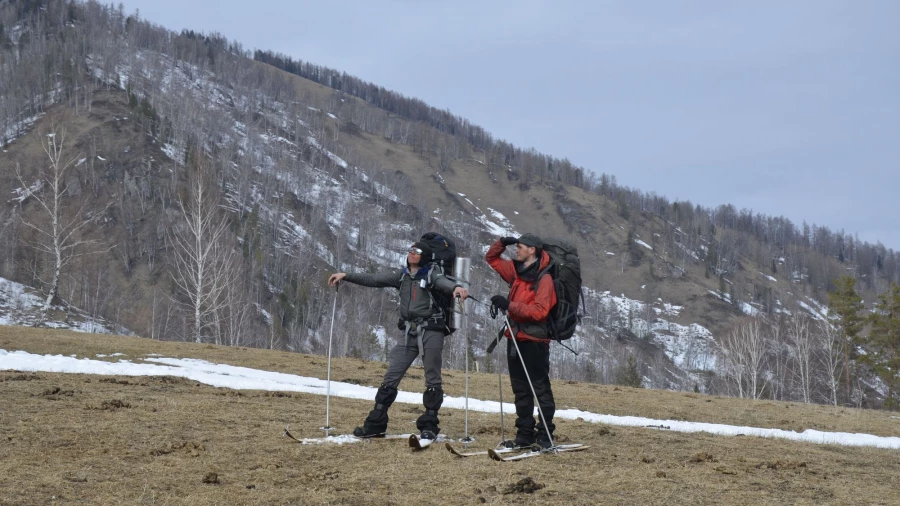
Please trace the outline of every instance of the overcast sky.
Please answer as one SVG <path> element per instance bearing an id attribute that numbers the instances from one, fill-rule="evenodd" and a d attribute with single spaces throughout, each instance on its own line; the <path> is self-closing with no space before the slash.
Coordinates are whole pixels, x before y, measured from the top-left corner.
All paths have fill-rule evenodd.
<path id="1" fill-rule="evenodd" d="M 501 139 L 571 161 L 592 171 L 615 175 L 620 184 L 711 207 L 725 203 L 767 214 L 857 234 L 861 239 L 900 249 L 900 221 L 896 209 L 900 178 L 900 0 L 617 1 L 342 1 L 124 0 L 126 11 L 169 28 L 218 32 L 250 49 L 267 49 L 340 70 L 469 119 Z"/>

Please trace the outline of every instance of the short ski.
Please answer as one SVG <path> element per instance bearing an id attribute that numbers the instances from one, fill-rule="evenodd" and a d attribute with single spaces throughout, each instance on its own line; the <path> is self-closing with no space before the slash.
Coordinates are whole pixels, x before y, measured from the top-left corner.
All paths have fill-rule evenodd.
<path id="1" fill-rule="evenodd" d="M 502 454 L 525 451 L 529 451 L 531 447 L 524 447 L 502 448 L 489 450 L 466 452 L 462 452 L 455 448 L 449 443 L 445 443 L 445 447 L 453 454 L 460 457 L 467 457 L 483 455 L 488 455 L 491 450 L 497 454 Z"/>
<path id="2" fill-rule="evenodd" d="M 418 436 L 414 434 L 410 434 L 408 439 L 410 447 L 414 449 L 424 449 L 431 445 L 434 441 L 434 439 L 422 439 Z"/>
<path id="3" fill-rule="evenodd" d="M 488 450 L 488 454 L 492 460 L 507 462 L 506 461 L 520 460 L 527 458 L 550 454 L 579 451 L 589 448 L 590 447 L 582 444 L 565 444 L 537 451 L 532 450 L 527 452 L 509 456 L 504 456 L 500 453 L 494 450 Z"/>
<path id="4" fill-rule="evenodd" d="M 318 438 L 298 438 L 291 433 L 287 427 L 284 430 L 283 435 L 299 443 L 308 444 L 332 442 L 337 442 L 336 438 L 350 438 L 363 441 L 373 439 L 408 439 L 412 434 L 394 434 L 380 433 L 369 436 L 362 437 L 353 435 L 340 435 Z"/>

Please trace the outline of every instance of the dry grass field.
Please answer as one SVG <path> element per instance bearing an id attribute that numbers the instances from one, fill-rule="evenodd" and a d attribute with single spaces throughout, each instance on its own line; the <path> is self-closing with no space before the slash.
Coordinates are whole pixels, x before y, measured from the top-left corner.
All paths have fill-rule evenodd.
<path id="1" fill-rule="evenodd" d="M 0 504 L 352 504 L 868 504 L 900 504 L 900 451 L 811 444 L 769 439 L 690 434 L 558 420 L 557 439 L 588 443 L 590 450 L 500 464 L 481 457 L 458 459 L 438 446 L 415 453 L 400 441 L 376 441 L 346 445 L 300 445 L 281 436 L 285 424 L 298 436 L 317 437 L 324 420 L 324 397 L 308 394 L 222 389 L 174 377 L 130 377 L 0 371 Z M 559 405 L 601 413 L 802 430 L 807 428 L 900 437 L 900 420 L 890 413 L 764 401 L 746 401 L 693 394 L 557 382 L 554 388 Z M 96 354 L 125 353 L 124 359 L 135 361 L 154 353 L 317 377 L 325 376 L 325 360 L 318 356 L 0 326 L 0 349 L 95 358 Z M 334 361 L 332 379 L 377 386 L 385 364 L 342 358 Z M 343 433 L 361 422 L 371 402 L 332 397 L 332 423 Z M 470 427 L 479 449 L 492 447 L 499 439 L 499 418 L 497 414 L 470 413 Z M 392 431 L 412 431 L 420 406 L 397 404 L 392 409 Z M 497 399 L 497 375 L 472 374 L 472 397 Z M 463 436 L 463 411 L 442 410 L 442 430 L 453 438 Z M 464 373 L 446 370 L 447 395 L 463 395 Z M 421 390 L 421 368 L 412 368 L 400 389 Z M 533 487 L 516 486 L 524 480 L 537 484 Z"/>

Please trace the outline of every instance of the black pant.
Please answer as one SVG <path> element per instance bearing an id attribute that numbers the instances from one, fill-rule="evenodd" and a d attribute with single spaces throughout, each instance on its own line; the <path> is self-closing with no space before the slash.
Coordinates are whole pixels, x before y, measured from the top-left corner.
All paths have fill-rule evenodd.
<path id="1" fill-rule="evenodd" d="M 375 396 L 376 407 L 371 410 L 364 423 L 365 433 L 377 433 L 386 431 L 389 419 L 387 412 L 396 398 L 398 392 L 397 388 L 408 369 L 419 355 L 418 339 L 415 333 L 405 335 L 390 353 L 389 364 L 382 384 Z M 416 425 L 419 430 L 428 430 L 436 434 L 440 431 L 438 412 L 442 404 L 443 396 L 441 371 L 444 336 L 442 332 L 433 330 L 425 330 L 422 340 L 423 365 L 425 369 L 425 391 L 423 395 L 423 404 L 426 411 L 417 420 Z"/>
<path id="2" fill-rule="evenodd" d="M 518 347 L 524 361 L 542 412 L 547 420 L 541 423 L 538 429 L 542 432 L 546 426 L 552 436 L 555 427 L 552 422 L 555 412 L 555 404 L 549 376 L 550 364 L 550 354 L 549 343 L 544 343 L 529 341 L 517 341 Z M 507 359 L 512 389 L 514 393 L 517 419 L 515 424 L 520 435 L 524 436 L 533 435 L 535 430 L 534 411 L 534 398 L 520 359 L 516 354 L 516 348 L 512 340 L 507 340 Z"/>

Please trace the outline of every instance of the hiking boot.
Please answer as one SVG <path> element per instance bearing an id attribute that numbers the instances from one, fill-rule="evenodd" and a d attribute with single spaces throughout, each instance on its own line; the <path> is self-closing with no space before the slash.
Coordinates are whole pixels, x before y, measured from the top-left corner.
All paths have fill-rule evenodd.
<path id="1" fill-rule="evenodd" d="M 514 447 L 528 447 L 532 446 L 535 442 L 535 435 L 533 431 L 524 432 L 519 429 L 513 442 Z"/>
<path id="2" fill-rule="evenodd" d="M 430 430 L 422 430 L 420 434 L 420 439 L 423 440 L 432 440 L 436 439 L 436 434 Z"/>
<path id="3" fill-rule="evenodd" d="M 360 438 L 370 438 L 379 436 L 384 434 L 384 431 L 372 430 L 371 428 L 367 428 L 365 424 L 361 427 L 356 427 L 353 431 L 353 436 Z"/>
<path id="4" fill-rule="evenodd" d="M 386 409 L 376 406 L 376 409 L 371 410 L 364 421 L 363 425 L 354 429 L 353 434 L 354 436 L 363 438 L 374 437 L 385 433 L 387 429 L 389 419 Z"/>
<path id="5" fill-rule="evenodd" d="M 546 431 L 539 431 L 535 442 L 542 449 L 547 449 L 552 447 L 552 445 L 550 437 Z"/>

